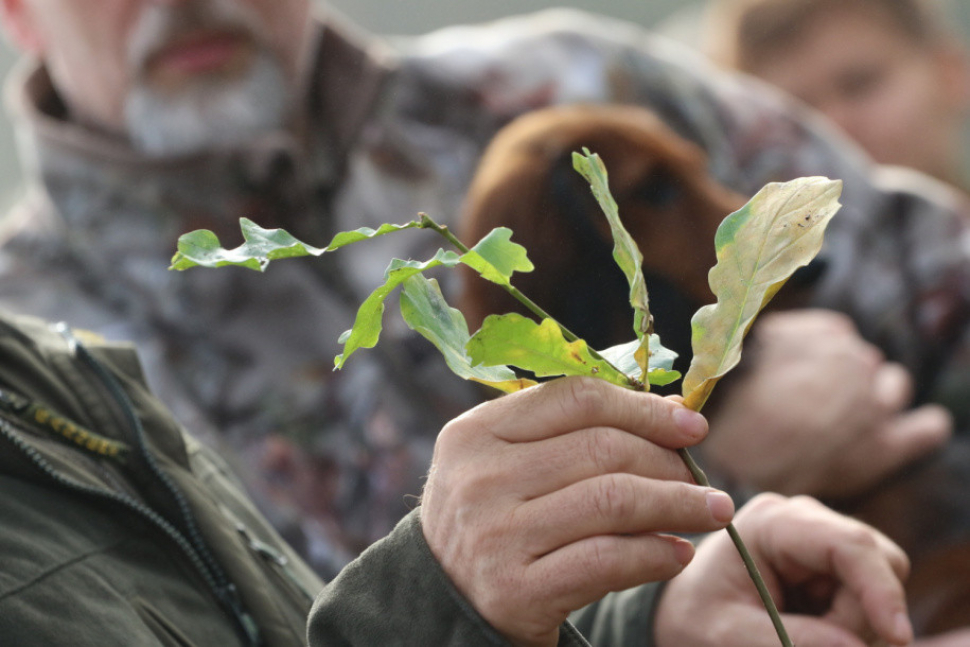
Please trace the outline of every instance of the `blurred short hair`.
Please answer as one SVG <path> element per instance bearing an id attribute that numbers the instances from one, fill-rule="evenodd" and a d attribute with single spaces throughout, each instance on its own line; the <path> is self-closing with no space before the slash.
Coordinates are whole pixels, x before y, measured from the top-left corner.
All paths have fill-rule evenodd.
<path id="1" fill-rule="evenodd" d="M 921 46 L 934 47 L 941 37 L 950 33 L 946 23 L 946 10 L 941 0 L 710 0 L 708 19 L 707 49 L 712 58 L 727 67 L 748 71 L 757 67 L 757 61 L 780 50 L 799 36 L 802 28 L 816 16 L 832 11 L 859 10 L 878 13 L 889 19 L 891 24 L 898 28 L 900 35 Z"/>

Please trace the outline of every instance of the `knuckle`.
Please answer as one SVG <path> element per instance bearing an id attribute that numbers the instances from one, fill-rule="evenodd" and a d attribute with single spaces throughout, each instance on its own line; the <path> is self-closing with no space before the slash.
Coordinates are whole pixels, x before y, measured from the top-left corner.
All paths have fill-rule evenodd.
<path id="1" fill-rule="evenodd" d="M 794 497 L 790 499 L 780 494 L 772 492 L 761 492 L 754 497 L 745 505 L 749 509 L 770 509 L 782 505 L 787 501 L 792 501 L 803 497 Z"/>
<path id="2" fill-rule="evenodd" d="M 787 500 L 793 504 L 808 507 L 815 509 L 826 509 L 824 505 L 815 498 L 811 496 L 803 494 L 799 494 L 788 498 Z M 778 500 L 781 502 L 786 501 L 786 497 L 777 496 Z"/>
<path id="3" fill-rule="evenodd" d="M 884 354 L 879 348 L 868 342 L 861 339 L 856 340 L 858 349 L 858 353 L 862 365 L 871 371 L 875 371 L 885 366 L 886 359 Z"/>
<path id="4" fill-rule="evenodd" d="M 601 474 L 611 473 L 621 470 L 626 462 L 626 453 L 623 448 L 623 444 L 616 434 L 604 429 L 597 429 L 588 435 L 587 446 L 587 453 Z"/>
<path id="5" fill-rule="evenodd" d="M 820 310 L 816 312 L 819 317 L 827 319 L 830 324 L 846 332 L 856 332 L 856 327 L 851 317 L 844 313 L 830 310 Z"/>
<path id="6" fill-rule="evenodd" d="M 761 492 L 748 501 L 739 512 L 734 522 L 737 527 L 750 527 L 765 523 L 770 525 L 779 515 L 783 517 L 786 509 L 793 504 L 794 499 L 772 492 Z"/>
<path id="7" fill-rule="evenodd" d="M 583 417 L 594 416 L 604 409 L 606 405 L 606 395 L 602 387 L 602 380 L 591 378 L 582 377 L 564 380 L 566 391 L 564 395 L 563 404 L 566 413 Z"/>
<path id="8" fill-rule="evenodd" d="M 596 537 L 589 540 L 578 561 L 577 568 L 587 582 L 599 580 L 612 570 L 615 552 L 608 549 L 606 537 Z"/>
<path id="9" fill-rule="evenodd" d="M 878 543 L 877 538 L 873 530 L 861 523 L 853 523 L 850 527 L 846 528 L 843 541 L 848 544 L 853 545 L 866 550 L 870 550 L 878 548 Z"/>
<path id="10" fill-rule="evenodd" d="M 615 474 L 609 474 L 596 480 L 595 486 L 592 490 L 590 506 L 600 517 L 608 519 L 625 517 L 632 513 L 632 499 L 629 495 L 629 488 L 626 481 Z"/>

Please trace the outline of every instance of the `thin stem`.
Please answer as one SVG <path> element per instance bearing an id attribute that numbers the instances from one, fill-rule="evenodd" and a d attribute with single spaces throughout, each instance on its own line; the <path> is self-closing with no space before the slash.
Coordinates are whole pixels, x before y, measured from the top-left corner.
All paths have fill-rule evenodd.
<path id="1" fill-rule="evenodd" d="M 735 526 L 731 522 L 726 529 L 742 559 L 750 578 L 753 582 L 775 628 L 776 632 L 784 647 L 795 647 L 787 633 L 778 610 L 759 570 Z M 696 462 L 686 448 L 679 448 L 678 453 L 697 483 L 706 487 L 710 487 L 710 481 L 704 472 Z"/>
<path id="2" fill-rule="evenodd" d="M 559 327 L 567 341 L 574 342 L 580 339 L 577 335 L 564 326 L 511 284 L 497 284 L 521 303 L 535 315 L 541 319 L 550 319 Z M 441 235 L 463 254 L 472 251 L 465 245 L 445 226 L 437 224 L 431 217 L 424 213 L 419 213 L 421 228 L 430 229 Z M 609 365 L 621 374 L 626 375 L 594 349 L 589 346 L 588 351 L 592 357 Z M 644 383 L 627 376 L 632 388 L 642 390 Z"/>

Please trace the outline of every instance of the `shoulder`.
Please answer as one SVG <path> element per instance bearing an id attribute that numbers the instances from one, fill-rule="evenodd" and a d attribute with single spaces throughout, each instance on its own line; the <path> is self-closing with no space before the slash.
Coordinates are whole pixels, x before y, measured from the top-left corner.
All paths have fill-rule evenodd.
<path id="1" fill-rule="evenodd" d="M 628 64 L 631 55 L 652 57 L 660 64 L 670 43 L 632 23 L 577 10 L 558 8 L 534 13 L 513 16 L 489 22 L 448 27 L 421 36 L 392 39 L 391 43 L 399 55 L 402 69 L 414 73 L 423 73 L 454 83 L 479 87 L 555 80 L 561 83 L 559 101 L 609 99 L 612 89 L 604 86 L 603 71 Z"/>

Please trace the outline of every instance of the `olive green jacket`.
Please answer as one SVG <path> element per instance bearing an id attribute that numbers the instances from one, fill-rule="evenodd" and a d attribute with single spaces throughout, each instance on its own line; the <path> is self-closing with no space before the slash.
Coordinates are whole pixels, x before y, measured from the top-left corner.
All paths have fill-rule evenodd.
<path id="1" fill-rule="evenodd" d="M 318 597 L 310 616 L 309 635 L 311 647 L 339 647 L 380 645 L 480 647 L 509 645 L 506 641 L 488 625 L 454 587 L 432 555 L 423 538 L 418 514 L 414 512 L 404 518 L 389 536 L 373 545 L 339 574 Z M 591 643 L 599 647 L 649 647 L 653 644 L 652 609 L 657 587 L 646 586 L 607 596 L 601 601 L 574 614 L 560 629 L 559 647 L 583 647 Z"/>
<path id="2" fill-rule="evenodd" d="M 166 409 L 147 391 L 135 353 L 129 345 L 112 344 L 32 318 L 0 315 L 0 644 L 15 646 L 127 647 L 154 646 L 190 647 L 295 646 L 307 644 L 306 618 L 317 593 L 308 637 L 313 647 L 415 645 L 502 645 L 507 643 L 458 594 L 426 546 L 416 512 L 406 517 L 389 537 L 371 547 L 326 587 L 256 511 L 222 460 L 178 426 Z M 648 645 L 651 588 L 606 601 L 583 612 L 576 620 L 598 645 Z M 562 628 L 560 645 L 580 646 L 588 644 L 568 622 Z"/>
<path id="3" fill-rule="evenodd" d="M 98 343 L 78 345 L 72 332 L 57 330 L 38 320 L 0 317 L 0 644 L 15 646 L 39 645 L 88 647 L 157 645 L 215 647 L 242 645 L 288 646 L 305 644 L 305 616 L 322 584 L 253 508 L 220 458 L 187 435 L 145 388 L 135 356 L 130 347 Z"/>

